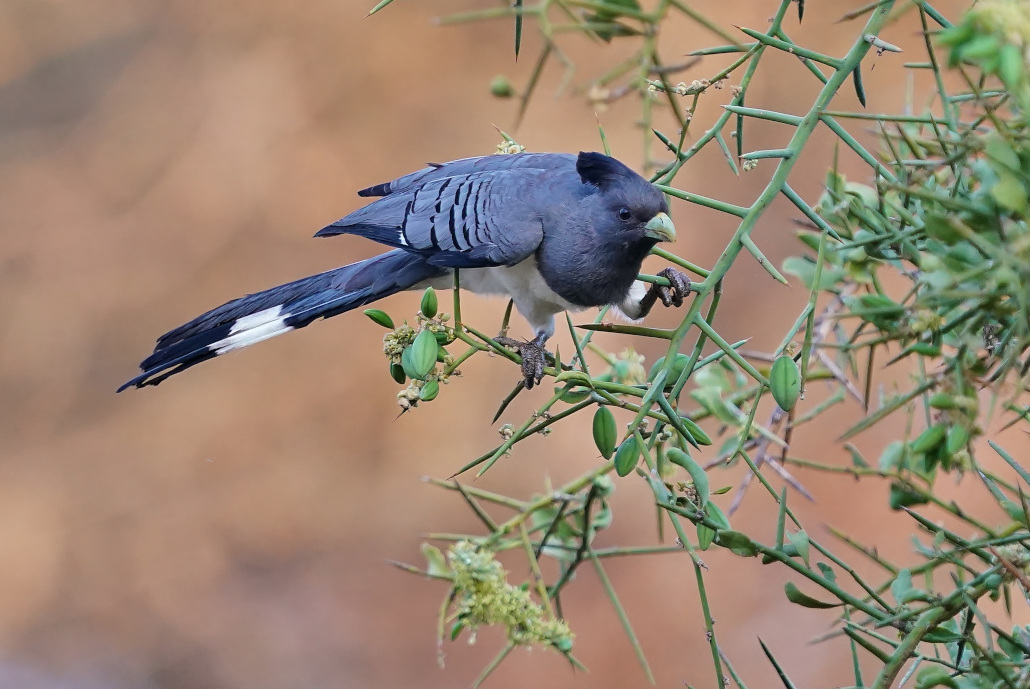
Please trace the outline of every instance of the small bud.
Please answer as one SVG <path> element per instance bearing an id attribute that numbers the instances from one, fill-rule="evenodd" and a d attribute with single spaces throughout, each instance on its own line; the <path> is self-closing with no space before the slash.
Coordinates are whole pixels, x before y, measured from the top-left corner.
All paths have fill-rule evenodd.
<path id="1" fill-rule="evenodd" d="M 624 477 L 632 472 L 639 460 L 640 455 L 635 437 L 629 436 L 619 447 L 614 457 L 615 471 L 620 477 Z"/>
<path id="2" fill-rule="evenodd" d="M 436 316 L 438 309 L 438 300 L 435 291 L 432 287 L 428 287 L 424 293 L 421 302 L 421 307 L 420 309 L 425 318 L 430 319 L 434 318 Z"/>
<path id="3" fill-rule="evenodd" d="M 390 375 L 397 383 L 402 384 L 406 383 L 407 378 L 402 365 L 395 363 L 390 363 Z"/>
<path id="4" fill-rule="evenodd" d="M 929 452 L 934 449 L 944 441 L 949 427 L 945 424 L 941 423 L 928 428 L 919 435 L 910 445 L 910 450 L 914 453 L 924 453 Z"/>
<path id="5" fill-rule="evenodd" d="M 782 355 L 774 362 L 770 374 L 770 388 L 773 398 L 782 410 L 789 411 L 794 407 L 800 395 L 801 389 L 801 381 L 800 372 L 796 364 L 789 355 Z"/>
<path id="6" fill-rule="evenodd" d="M 614 453 L 617 440 L 617 430 L 614 416 L 608 407 L 604 406 L 599 406 L 594 415 L 593 420 L 593 437 L 595 444 L 602 456 L 606 459 L 610 459 Z"/>
<path id="7" fill-rule="evenodd" d="M 964 426 L 958 425 L 953 425 L 948 431 L 946 437 L 946 450 L 949 455 L 953 455 L 966 448 L 970 439 L 970 433 Z"/>
<path id="8" fill-rule="evenodd" d="M 419 398 L 423 401 L 428 402 L 434 400 L 439 393 L 440 387 L 438 381 L 434 380 L 429 380 L 421 387 Z"/>
<path id="9" fill-rule="evenodd" d="M 594 481 L 594 489 L 600 497 L 606 497 L 612 494 L 615 488 L 615 484 L 608 475 L 603 475 L 598 477 Z"/>
<path id="10" fill-rule="evenodd" d="M 401 362 L 405 373 L 413 379 L 424 380 L 429 373 L 435 368 L 439 346 L 433 333 L 428 330 L 423 330 L 416 337 L 413 343 L 402 353 Z"/>
<path id="11" fill-rule="evenodd" d="M 945 392 L 939 392 L 930 396 L 928 402 L 929 406 L 938 409 L 952 409 L 956 407 L 956 400 L 955 395 Z"/>
<path id="12" fill-rule="evenodd" d="M 677 353 L 674 358 L 670 371 L 665 380 L 665 388 L 671 388 L 681 375 L 686 363 L 691 359 L 687 354 Z M 653 382 L 664 365 L 665 361 L 664 356 L 655 361 L 650 370 L 647 378 L 648 382 Z"/>
<path id="13" fill-rule="evenodd" d="M 490 87 L 490 91 L 493 96 L 499 98 L 510 98 L 515 95 L 514 90 L 510 81 L 505 75 L 497 75 L 491 82 Z"/>
<path id="14" fill-rule="evenodd" d="M 368 309 L 362 312 L 374 322 L 382 326 L 392 330 L 395 326 L 390 316 L 383 311 L 378 309 Z"/>

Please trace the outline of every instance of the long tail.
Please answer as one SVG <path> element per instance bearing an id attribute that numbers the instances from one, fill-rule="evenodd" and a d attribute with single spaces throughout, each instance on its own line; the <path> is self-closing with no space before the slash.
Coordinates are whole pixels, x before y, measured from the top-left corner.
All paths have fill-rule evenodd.
<path id="1" fill-rule="evenodd" d="M 442 275 L 445 270 L 428 264 L 418 255 L 395 249 L 379 256 L 233 300 L 165 334 L 158 339 L 154 352 L 140 364 L 142 373 L 120 387 L 119 392 L 131 386 L 157 385 L 168 377 L 214 357 L 307 325 L 316 319 L 331 317 L 409 288 L 425 280 Z"/>

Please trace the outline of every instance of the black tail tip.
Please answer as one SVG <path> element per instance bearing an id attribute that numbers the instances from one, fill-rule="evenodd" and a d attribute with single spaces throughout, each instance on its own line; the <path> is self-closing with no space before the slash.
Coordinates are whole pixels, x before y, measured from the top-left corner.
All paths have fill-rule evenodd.
<path id="1" fill-rule="evenodd" d="M 324 227 L 313 235 L 316 238 L 335 236 L 346 233 L 344 229 L 334 224 Z"/>
<path id="2" fill-rule="evenodd" d="M 144 387 L 146 384 L 145 380 L 148 376 L 148 373 L 143 373 L 122 384 L 116 391 L 116 394 L 123 392 L 131 387 L 140 388 Z"/>

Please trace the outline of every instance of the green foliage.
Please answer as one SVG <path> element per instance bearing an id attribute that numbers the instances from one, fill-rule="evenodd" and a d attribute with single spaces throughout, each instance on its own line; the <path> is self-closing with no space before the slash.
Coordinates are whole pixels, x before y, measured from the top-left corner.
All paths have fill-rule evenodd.
<path id="1" fill-rule="evenodd" d="M 784 0 L 764 30 L 726 31 L 678 0 L 660 0 L 649 10 L 634 0 L 544 0 L 468 13 L 450 21 L 514 17 L 517 49 L 527 20 L 534 20 L 545 47 L 519 100 L 521 115 L 548 60 L 570 65 L 556 38 L 576 31 L 606 41 L 635 42 L 637 52 L 588 86 L 595 107 L 631 93 L 640 94 L 651 178 L 670 196 L 734 217 L 738 227 L 711 268 L 701 267 L 660 249 L 654 254 L 697 277 L 680 323 L 671 329 L 606 323 L 604 310 L 592 323 L 568 324 L 574 352 L 557 352 L 546 369 L 554 390 L 524 422 L 501 425 L 502 443 L 458 469 L 483 474 L 533 434 L 545 434 L 575 414 L 592 413 L 592 444 L 602 456 L 588 473 L 526 501 L 449 481 L 435 484 L 459 494 L 482 523 L 483 534 L 436 534 L 453 545 L 447 563 L 441 551 L 429 549 L 425 574 L 452 582 L 440 625 L 453 624 L 454 635 L 480 624 L 501 624 L 510 641 L 481 680 L 519 643 L 545 643 L 575 663 L 561 618 L 561 596 L 582 564 L 590 562 L 649 679 L 649 664 L 603 566 L 606 558 L 672 551 L 685 553 L 684 566 L 694 572 L 717 687 L 727 673 L 744 689 L 729 659 L 720 653 L 700 553 L 712 549 L 742 558 L 738 566 L 784 568 L 797 576 L 784 589 L 791 604 L 838 613 L 836 638 L 848 643 L 854 658 L 854 685 L 886 689 L 907 672 L 919 687 L 974 689 L 1026 687 L 1030 632 L 985 609 L 983 600 L 1001 600 L 1007 611 L 1030 594 L 1030 472 L 999 444 L 988 445 L 1008 466 L 1004 473 L 989 471 L 982 454 L 990 410 L 1002 409 L 1010 422 L 1027 430 L 1030 407 L 1024 400 L 1030 351 L 1030 94 L 1025 58 L 1030 42 L 1030 5 L 1020 0 L 983 0 L 955 26 L 922 0 L 882 0 L 850 13 L 854 43 L 843 56 L 829 56 L 793 43 L 784 29 L 789 10 L 805 4 Z M 784 321 L 781 344 L 769 353 L 747 352 L 721 336 L 716 326 L 723 278 L 737 260 L 753 260 L 772 280 L 788 281 L 757 246 L 759 220 L 780 195 L 799 212 L 799 252 L 782 266 L 809 294 L 802 312 Z M 796 467 L 888 483 L 888 505 L 912 519 L 914 554 L 902 567 L 836 530 L 837 543 L 810 535 L 788 505 L 788 488 L 808 495 L 791 471 Z M 486 351 L 518 365 L 520 357 L 463 320 L 457 291 L 452 326 L 427 293 L 414 328 L 372 311 L 373 320 L 392 329 L 383 342 L 394 379 L 413 380 L 399 398 L 404 409 L 432 399 L 461 363 Z M 923 113 L 899 115 L 831 111 L 828 106 L 841 89 L 854 89 L 863 105 L 868 98 L 861 78 L 868 51 L 898 52 L 878 34 L 895 20 L 924 35 L 926 57 L 905 66 L 933 73 L 936 102 Z M 888 443 L 874 463 L 849 442 L 850 467 L 795 455 L 790 440 L 847 398 L 860 403 L 865 414 L 842 435 L 845 441 L 875 428 Z M 675 188 L 677 172 L 706 146 L 714 146 L 735 172 L 772 165 L 768 183 L 746 207 Z M 661 64 L 657 31 L 673 12 L 688 16 L 725 42 L 696 54 L 731 56 L 727 66 L 689 84 L 671 84 L 667 76 L 684 67 Z M 614 519 L 607 499 L 621 480 L 643 482 L 653 497 L 660 536 L 671 529 L 676 545 L 601 547 L 597 537 Z M 790 53 L 821 88 L 811 103 L 794 103 L 801 115 L 773 112 L 746 98 L 762 58 L 772 52 Z M 840 151 L 865 163 L 866 173 L 850 181 L 832 163 L 820 198 L 807 202 L 789 184 L 790 173 L 815 130 L 821 126 L 837 136 Z M 987 523 L 936 492 L 943 473 L 982 483 L 998 505 L 1001 523 Z M 730 517 L 752 482 L 777 503 L 775 537 L 731 529 Z M 596 331 L 659 341 L 667 350 L 649 369 L 628 343 L 617 356 L 591 342 Z M 783 150 L 747 150 L 750 125 L 756 119 L 792 127 L 792 139 Z M 697 105 L 732 80 L 723 110 L 688 147 Z M 509 584 L 492 555 L 507 551 L 524 554 L 529 576 L 522 586 Z M 717 481 L 720 469 L 744 463 L 748 476 L 728 504 Z M 877 374 L 884 365 L 907 366 L 901 387 L 873 398 Z M 879 149 L 872 153 L 847 127 L 877 123 Z M 906 416 L 904 434 L 886 437 L 885 418 Z M 876 680 L 861 677 L 860 653 L 877 661 Z M 536 631 L 514 611 L 531 611 L 550 631 Z M 672 137 L 654 130 L 658 114 L 678 129 Z M 500 403 L 497 419 L 523 390 L 521 383 Z M 558 575 L 546 582 L 540 560 L 553 560 Z M 500 153 L 525 150 L 505 133 Z M 939 525 L 942 514 L 963 525 L 961 534 Z M 496 95 L 515 95 L 506 79 L 492 86 Z M 866 576 L 834 547 L 874 569 Z M 833 391 L 820 398 L 810 382 L 823 380 Z M 763 647 L 784 685 L 793 686 L 783 669 Z M 476 560 L 458 580 L 455 559 Z M 655 139 L 671 162 L 653 159 Z M 901 69 L 899 62 L 885 57 L 878 69 Z M 474 594 L 486 579 L 497 595 Z M 454 356 L 445 349 L 456 342 L 467 348 Z"/>

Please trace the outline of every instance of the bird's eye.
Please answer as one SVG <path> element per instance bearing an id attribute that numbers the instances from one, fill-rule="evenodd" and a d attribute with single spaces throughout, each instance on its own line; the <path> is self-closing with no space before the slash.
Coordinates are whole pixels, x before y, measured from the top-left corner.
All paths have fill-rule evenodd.
<path id="1" fill-rule="evenodd" d="M 622 221 L 627 222 L 632 219 L 632 213 L 626 208 L 621 208 L 618 212 L 618 216 Z"/>

